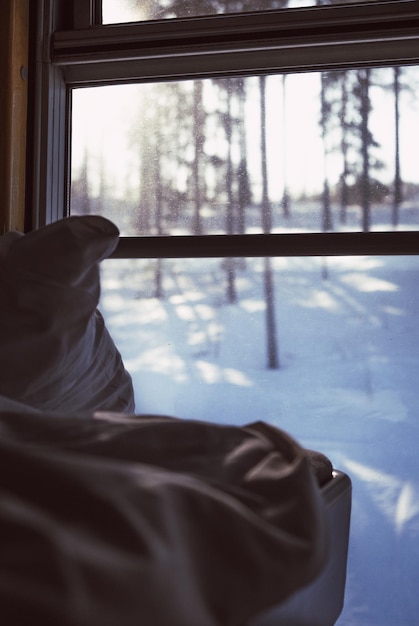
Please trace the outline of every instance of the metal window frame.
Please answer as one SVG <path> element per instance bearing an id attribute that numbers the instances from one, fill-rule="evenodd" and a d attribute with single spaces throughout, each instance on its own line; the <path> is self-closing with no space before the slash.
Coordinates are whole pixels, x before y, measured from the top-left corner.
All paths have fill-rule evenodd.
<path id="1" fill-rule="evenodd" d="M 378 232 L 362 233 L 358 232 L 344 233 L 313 233 L 234 235 L 122 237 L 111 258 L 139 258 L 143 259 L 160 258 L 187 258 L 268 257 L 342 256 L 377 255 L 391 256 L 396 255 L 419 255 L 419 232 L 410 231 L 406 232 Z"/>
<path id="2" fill-rule="evenodd" d="M 169 20 L 163 20 L 121 25 L 108 25 L 54 33 L 52 44 L 52 58 L 55 65 L 62 68 L 67 85 L 75 86 L 144 80 L 172 80 L 244 74 L 309 71 L 370 65 L 388 65 L 419 62 L 419 3 L 415 0 L 351 5 L 336 5 Z"/>
<path id="3" fill-rule="evenodd" d="M 35 49 L 33 101 L 33 163 L 30 192 L 32 227 L 36 228 L 69 214 L 69 187 L 71 90 L 76 87 L 134 82 L 189 79 L 218 76 L 298 72 L 341 68 L 412 64 L 419 64 L 419 0 L 334 5 L 113 25 L 101 25 L 101 2 L 97 0 L 36 0 L 33 4 Z M 259 256 L 379 254 L 419 254 L 419 232 L 395 233 L 328 233 L 287 235 L 178 237 L 122 238 L 114 256 L 138 257 Z"/>

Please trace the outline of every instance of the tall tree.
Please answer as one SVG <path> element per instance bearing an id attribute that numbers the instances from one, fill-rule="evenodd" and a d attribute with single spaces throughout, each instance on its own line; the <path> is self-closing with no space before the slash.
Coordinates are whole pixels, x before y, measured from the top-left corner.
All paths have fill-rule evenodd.
<path id="1" fill-rule="evenodd" d="M 262 75 L 259 77 L 260 105 L 261 151 L 262 193 L 261 205 L 262 219 L 262 228 L 264 234 L 270 234 L 272 227 L 272 210 L 269 198 L 268 183 L 267 152 L 267 135 L 266 112 L 266 76 Z M 275 299 L 273 275 L 271 261 L 270 257 L 264 257 L 264 287 L 266 310 L 267 352 L 267 364 L 269 369 L 279 369 L 279 358 L 277 340 L 275 308 Z"/>
<path id="2" fill-rule="evenodd" d="M 136 219 L 137 233 L 144 235 L 148 234 L 164 235 L 171 226 L 171 222 L 177 214 L 172 208 L 172 203 L 177 197 L 178 190 L 176 176 L 179 153 L 179 141 L 178 110 L 182 101 L 177 84 L 169 83 L 144 85 L 141 92 L 138 132 L 133 134 L 131 140 L 139 155 L 139 208 Z M 159 258 L 155 263 L 154 297 L 163 298 L 163 261 Z"/>
<path id="3" fill-rule="evenodd" d="M 400 204 L 402 201 L 402 183 L 400 161 L 400 106 L 401 78 L 401 68 L 397 66 L 393 68 L 394 111 L 395 137 L 395 161 L 394 184 L 392 218 L 392 224 L 395 229 L 398 225 L 399 221 L 399 214 Z"/>
<path id="4" fill-rule="evenodd" d="M 218 174 L 222 176 L 222 187 L 219 191 L 219 196 L 225 196 L 226 201 L 225 224 L 225 231 L 228 235 L 245 233 L 245 225 L 246 209 L 251 203 L 251 194 L 247 158 L 246 126 L 245 111 L 246 86 L 243 78 L 230 77 L 225 79 L 214 79 L 213 83 L 218 90 L 218 105 L 214 115 L 224 134 L 226 149 L 221 151 L 217 157 L 212 156 L 212 161 L 218 170 Z M 227 273 L 227 302 L 232 303 L 237 300 L 237 295 L 235 283 L 236 270 L 239 265 L 238 259 L 225 259 L 223 263 Z"/>
<path id="5" fill-rule="evenodd" d="M 355 71 L 353 87 L 351 93 L 353 98 L 354 114 L 354 120 L 352 124 L 352 129 L 359 142 L 359 146 L 360 166 L 354 172 L 356 176 L 355 187 L 359 193 L 359 197 L 361 209 L 361 223 L 363 232 L 369 232 L 371 225 L 371 206 L 373 186 L 372 185 L 372 171 L 380 169 L 383 165 L 382 161 L 375 156 L 374 149 L 381 146 L 375 139 L 370 128 L 370 117 L 372 109 L 371 96 L 370 92 L 372 84 L 372 74 L 373 70 L 369 68 L 364 68 Z"/>
<path id="6" fill-rule="evenodd" d="M 240 77 L 236 79 L 237 90 L 239 109 L 237 125 L 238 125 L 239 145 L 240 160 L 237 172 L 238 184 L 238 203 L 237 232 L 244 235 L 246 228 L 245 219 L 246 209 L 250 206 L 252 199 L 247 158 L 246 125 L 246 115 L 245 111 L 246 95 L 246 86 L 245 79 Z"/>
<path id="7" fill-rule="evenodd" d="M 341 94 L 339 112 L 339 118 L 341 133 L 341 139 L 340 143 L 343 165 L 340 180 L 340 220 L 342 224 L 346 223 L 347 209 L 349 201 L 348 184 L 348 180 L 351 170 L 349 160 L 349 142 L 348 135 L 350 127 L 350 122 L 348 118 L 348 73 L 346 70 L 340 72 L 341 78 Z"/>
<path id="8" fill-rule="evenodd" d="M 322 230 L 326 232 L 332 230 L 333 226 L 332 219 L 330 195 L 327 164 L 328 160 L 328 155 L 327 138 L 328 130 L 327 125 L 330 114 L 331 106 L 326 97 L 327 83 L 327 76 L 323 71 L 321 74 L 321 88 L 320 92 L 321 100 L 321 130 L 323 146 L 324 171 L 323 176 L 322 210 Z"/>
<path id="9" fill-rule="evenodd" d="M 371 110 L 370 89 L 371 72 L 370 68 L 364 68 L 357 71 L 358 79 L 358 90 L 360 107 L 361 121 L 360 128 L 362 168 L 360 181 L 361 195 L 362 217 L 362 226 L 364 233 L 370 230 L 371 219 L 370 208 L 371 200 L 370 177 L 370 148 L 372 141 L 372 136 L 369 127 L 369 119 Z"/>
<path id="10" fill-rule="evenodd" d="M 204 117 L 203 92 L 203 85 L 201 80 L 195 80 L 193 84 L 193 128 L 194 146 L 193 171 L 194 206 L 193 229 L 193 234 L 197 235 L 201 235 L 203 231 L 201 214 L 202 210 L 202 188 L 204 179 L 202 171 L 203 165 L 203 150 L 205 138 L 204 131 L 205 118 Z"/>
<path id="11" fill-rule="evenodd" d="M 328 129 L 333 130 L 337 126 L 339 130 L 339 140 L 337 144 L 331 146 L 331 150 L 338 151 L 342 161 L 342 169 L 339 180 L 340 200 L 340 222 L 345 224 L 347 215 L 347 209 L 349 202 L 349 178 L 354 169 L 354 167 L 350 160 L 350 152 L 354 145 L 354 139 L 352 135 L 354 126 L 351 115 L 350 108 L 351 71 L 345 70 L 335 70 L 323 73 L 324 79 L 326 86 L 326 94 L 329 105 L 327 109 L 328 120 L 327 121 Z"/>
<path id="12" fill-rule="evenodd" d="M 416 68 L 403 68 L 396 65 L 393 69 L 393 75 L 392 88 L 394 96 L 394 116 L 395 138 L 395 152 L 394 156 L 395 166 L 394 176 L 393 199 L 392 222 L 393 226 L 397 228 L 399 221 L 399 217 L 400 205 L 403 200 L 403 179 L 401 171 L 400 152 L 400 100 L 402 92 L 406 92 L 415 98 L 417 93 L 418 86 Z M 408 77 L 408 80 L 403 80 L 404 76 Z M 412 70 L 416 73 L 412 75 L 411 72 Z"/>
<path id="13" fill-rule="evenodd" d="M 233 188 L 233 174 L 232 151 L 233 129 L 231 108 L 232 88 L 232 79 L 228 78 L 225 83 L 226 103 L 226 110 L 223 117 L 227 146 L 227 160 L 226 183 L 227 200 L 226 215 L 226 233 L 230 235 L 234 234 L 235 210 Z M 234 258 L 229 257 L 226 259 L 227 275 L 227 299 L 230 304 L 237 302 L 237 295 L 235 281 L 235 265 Z"/>
<path id="14" fill-rule="evenodd" d="M 286 156 L 287 146 L 286 132 L 287 126 L 287 109 L 286 86 L 286 81 L 287 75 L 283 73 L 282 78 L 282 129 L 283 135 L 282 148 L 282 152 L 283 186 L 283 193 L 281 203 L 284 217 L 288 218 L 290 215 L 290 197 L 288 189 L 287 173 L 287 169 L 286 165 L 287 161 L 287 154 Z"/>

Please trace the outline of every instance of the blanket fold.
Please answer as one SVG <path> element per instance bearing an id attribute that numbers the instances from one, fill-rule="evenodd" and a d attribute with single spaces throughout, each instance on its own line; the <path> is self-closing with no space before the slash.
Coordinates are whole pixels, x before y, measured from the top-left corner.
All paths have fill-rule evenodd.
<path id="1" fill-rule="evenodd" d="M 3 614 L 20 626 L 37 623 L 65 626 L 137 626 L 242 626 L 260 612 L 281 601 L 313 579 L 324 565 L 328 551 L 328 531 L 320 492 L 305 451 L 285 433 L 266 424 L 257 423 L 239 428 L 161 416 L 128 416 L 120 414 L 70 415 L 20 411 L 12 406 L 0 414 L 0 604 Z"/>

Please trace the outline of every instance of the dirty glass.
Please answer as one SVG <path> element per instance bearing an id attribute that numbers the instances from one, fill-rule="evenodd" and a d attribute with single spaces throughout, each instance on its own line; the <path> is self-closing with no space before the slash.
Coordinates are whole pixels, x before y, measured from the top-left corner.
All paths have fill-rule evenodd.
<path id="1" fill-rule="evenodd" d="M 419 222 L 419 136 L 417 87 L 419 83 L 418 67 L 362 69 L 331 72 L 215 79 L 148 84 L 136 84 L 76 89 L 73 93 L 73 118 L 71 208 L 73 214 L 100 213 L 115 220 L 123 235 L 248 234 L 252 233 L 403 230 L 417 229 Z"/>

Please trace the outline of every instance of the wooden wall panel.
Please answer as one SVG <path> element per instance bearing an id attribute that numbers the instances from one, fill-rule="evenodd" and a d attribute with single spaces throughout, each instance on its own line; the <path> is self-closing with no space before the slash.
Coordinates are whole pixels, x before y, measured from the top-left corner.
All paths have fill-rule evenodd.
<path id="1" fill-rule="evenodd" d="M 26 138 L 28 49 L 29 0 L 1 0 L 0 5 L 0 233 L 15 229 L 24 231 L 25 190 Z"/>

